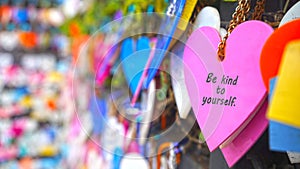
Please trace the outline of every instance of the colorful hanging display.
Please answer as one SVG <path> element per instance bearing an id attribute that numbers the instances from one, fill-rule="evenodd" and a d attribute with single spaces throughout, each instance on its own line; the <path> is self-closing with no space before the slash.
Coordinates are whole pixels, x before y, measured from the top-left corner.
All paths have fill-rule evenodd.
<path id="1" fill-rule="evenodd" d="M 79 0 L 2 0 L 0 6 L 0 168 L 17 169 L 30 169 L 41 168 L 108 169 L 145 168 L 149 169 L 214 168 L 212 163 L 223 163 L 216 168 L 297 168 L 299 161 L 299 138 L 298 87 L 299 39 L 299 2 L 287 1 L 285 5 L 274 2 L 270 3 L 264 0 L 257 0 L 255 8 L 251 9 L 249 0 L 228 1 L 178 0 L 167 1 L 159 0 L 144 1 L 140 0 L 115 1 Z M 230 22 L 226 14 L 232 12 L 232 6 L 238 5 Z M 220 158 L 215 157 L 215 149 L 220 149 Z M 279 12 L 272 8 L 276 5 L 282 7 Z"/>

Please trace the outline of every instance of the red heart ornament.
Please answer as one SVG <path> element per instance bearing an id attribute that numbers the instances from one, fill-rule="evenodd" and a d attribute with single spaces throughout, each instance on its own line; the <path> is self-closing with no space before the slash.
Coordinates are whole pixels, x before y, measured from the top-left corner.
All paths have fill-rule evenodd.
<path id="1" fill-rule="evenodd" d="M 299 31 L 300 27 L 300 19 L 296 19 L 287 23 L 275 30 L 273 34 L 269 37 L 265 44 L 261 53 L 261 58 L 260 62 L 261 66 L 261 73 L 264 80 L 264 83 L 268 90 L 269 92 L 269 85 L 270 79 L 275 77 L 278 73 L 278 71 L 283 53 L 286 46 L 289 42 L 295 40 L 300 39 L 300 35 Z"/>
<path id="2" fill-rule="evenodd" d="M 192 34 L 188 40 L 186 46 L 184 53 L 184 64 L 185 80 L 192 106 L 198 122 L 208 145 L 209 149 L 213 151 L 225 141 L 229 139 L 233 140 L 249 123 L 261 106 L 266 96 L 266 90 L 260 72 L 259 60 L 261 51 L 266 40 L 274 30 L 268 25 L 259 21 L 249 21 L 243 23 L 236 27 L 227 40 L 227 44 L 225 52 L 225 60 L 221 62 L 218 60 L 217 49 L 217 45 L 220 41 L 205 33 L 199 29 Z M 216 30 L 214 34 L 219 34 Z"/>

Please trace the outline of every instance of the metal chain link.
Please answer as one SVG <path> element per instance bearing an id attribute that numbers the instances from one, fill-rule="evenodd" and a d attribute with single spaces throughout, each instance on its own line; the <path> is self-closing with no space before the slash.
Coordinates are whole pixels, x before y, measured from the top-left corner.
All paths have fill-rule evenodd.
<path id="1" fill-rule="evenodd" d="M 258 0 L 256 1 L 256 5 L 254 11 L 254 12 L 251 19 L 254 20 L 261 20 L 262 16 L 263 12 L 264 14 L 265 6 L 265 1 L 267 0 Z"/>
<path id="2" fill-rule="evenodd" d="M 219 44 L 218 49 L 218 57 L 220 61 L 223 61 L 225 57 L 225 53 L 226 41 L 231 33 L 234 29 L 236 26 L 245 21 L 248 13 L 250 9 L 250 4 L 249 0 L 239 0 L 238 6 L 237 6 L 233 15 L 232 14 L 232 19 L 229 24 L 229 27 L 227 33 L 224 38 L 223 38 Z"/>
<path id="3" fill-rule="evenodd" d="M 227 33 L 224 38 L 223 38 L 219 44 L 218 48 L 218 52 L 219 60 L 223 61 L 225 57 L 225 51 L 226 41 L 231 33 L 237 25 L 238 25 L 245 21 L 250 10 L 250 0 L 239 0 L 238 6 L 236 8 L 228 27 Z M 256 0 L 256 5 L 254 9 L 254 12 L 251 18 L 253 20 L 261 20 L 265 7 L 265 1 L 267 0 Z M 199 2 L 202 0 L 199 0 L 196 6 L 196 8 L 191 18 L 191 23 L 195 22 L 195 20 L 198 14 L 201 10 L 206 4 L 208 2 L 203 3 Z M 192 26 L 188 31 L 189 36 L 192 32 Z"/>

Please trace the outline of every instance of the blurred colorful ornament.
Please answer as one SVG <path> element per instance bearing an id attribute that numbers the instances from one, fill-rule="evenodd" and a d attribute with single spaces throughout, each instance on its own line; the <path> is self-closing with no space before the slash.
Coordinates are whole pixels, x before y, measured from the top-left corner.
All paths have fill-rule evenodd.
<path id="1" fill-rule="evenodd" d="M 104 124 L 107 117 L 107 104 L 105 100 L 106 99 L 100 98 L 96 97 L 98 96 L 92 96 L 90 100 L 89 110 L 91 113 L 93 125 L 93 134 L 98 135 L 102 133 L 104 129 Z M 101 90 L 100 92 L 102 92 Z"/>
<path id="2" fill-rule="evenodd" d="M 42 147 L 39 151 L 39 155 L 43 157 L 52 157 L 58 154 L 58 150 L 57 147 L 56 147 L 53 145 L 50 145 Z"/>
<path id="3" fill-rule="evenodd" d="M 57 107 L 56 103 L 54 99 L 47 99 L 46 105 L 48 106 L 46 107 L 52 111 L 57 109 Z"/>
<path id="4" fill-rule="evenodd" d="M 137 87 L 135 93 L 133 93 L 133 96 L 131 101 L 131 105 L 134 106 L 143 87 L 143 83 L 147 76 L 147 73 L 152 60 L 154 58 L 155 50 L 154 50 L 156 47 L 157 38 L 152 38 L 151 40 L 151 44 L 153 44 L 151 48 L 151 53 L 150 51 L 149 57 L 146 63 L 143 71 L 139 81 L 137 85 Z"/>
<path id="5" fill-rule="evenodd" d="M 12 51 L 13 50 L 18 46 L 19 42 L 19 34 L 15 31 L 3 31 L 1 32 L 0 33 L 0 46 L 4 49 L 8 51 Z"/>
<path id="6" fill-rule="evenodd" d="M 12 17 L 13 21 L 15 21 L 17 23 L 23 23 L 27 21 L 28 21 L 28 10 L 25 8 L 14 7 L 13 10 L 13 19 Z"/>
<path id="7" fill-rule="evenodd" d="M 32 49 L 32 48 L 36 47 L 37 43 L 37 34 L 34 32 L 20 32 L 19 35 L 19 41 L 22 46 L 28 49 Z"/>
<path id="8" fill-rule="evenodd" d="M 185 4 L 184 9 L 181 16 L 180 15 L 180 19 L 178 23 L 177 28 L 181 30 L 181 31 L 185 31 L 189 23 L 190 17 L 191 17 L 197 3 L 197 0 L 187 0 Z"/>
<path id="9" fill-rule="evenodd" d="M 1 16 L 0 14 L 1 18 L 1 22 L 5 24 L 9 22 L 11 19 L 13 15 L 13 11 L 11 7 L 6 5 L 1 6 L 3 5 L 0 6 Z"/>
<path id="10" fill-rule="evenodd" d="M 28 20 L 31 22 L 33 22 L 37 20 L 38 16 L 38 9 L 37 8 L 33 6 L 34 7 L 28 7 Z"/>
<path id="11" fill-rule="evenodd" d="M 72 18 L 76 15 L 79 10 L 80 5 L 79 7 L 80 1 L 78 0 L 65 0 L 62 5 L 62 9 L 64 14 L 67 18 Z"/>
<path id="12" fill-rule="evenodd" d="M 149 38 L 145 37 L 140 37 L 136 42 L 131 38 L 125 39 L 122 45 L 121 50 L 121 57 L 120 55 L 122 65 L 126 79 L 132 93 L 135 93 L 139 82 L 141 78 L 145 66 L 149 57 L 150 49 L 150 42 Z"/>
<path id="13" fill-rule="evenodd" d="M 140 125 L 140 133 L 138 139 L 140 145 L 145 145 L 148 135 L 150 129 L 151 123 L 153 117 L 155 104 L 155 93 L 156 87 L 155 80 L 152 80 L 152 81 L 149 86 L 149 88 L 147 91 L 143 91 L 142 94 L 141 108 L 142 110 L 142 119 Z"/>
<path id="14" fill-rule="evenodd" d="M 46 14 L 47 18 L 46 19 L 48 20 L 49 24 L 50 24 L 56 27 L 61 26 L 64 22 L 64 16 L 63 14 L 59 9 L 55 8 L 51 8 L 47 10 L 47 16 Z"/>
<path id="15" fill-rule="evenodd" d="M 119 147 L 117 147 L 114 151 L 114 155 L 112 161 L 111 160 L 112 164 L 112 169 L 120 169 L 120 165 L 122 158 L 122 157 L 124 154 L 123 150 Z"/>
<path id="16" fill-rule="evenodd" d="M 32 100 L 30 96 L 26 96 L 22 98 L 20 102 L 20 105 L 26 108 L 30 108 L 32 105 Z"/>
<path id="17" fill-rule="evenodd" d="M 101 48 L 98 48 L 97 52 L 96 50 L 98 56 L 99 57 L 95 58 L 96 72 L 96 81 L 97 85 L 101 85 L 105 82 L 106 78 L 110 75 L 111 68 L 113 63 L 111 63 L 111 60 L 119 54 L 119 50 L 117 45 L 115 45 L 113 46 L 112 42 L 107 42 L 107 40 L 101 44 Z M 97 47 L 100 47 L 100 43 L 99 46 Z"/>
<path id="18" fill-rule="evenodd" d="M 11 160 L 16 158 L 18 154 L 18 148 L 15 146 L 11 146 L 7 148 L 5 147 L 0 147 L 0 161 L 4 161 Z"/>
<path id="19" fill-rule="evenodd" d="M 22 159 L 19 161 L 19 169 L 29 169 L 33 167 L 33 163 L 34 163 L 32 158 L 28 157 L 26 157 Z"/>
<path id="20" fill-rule="evenodd" d="M 168 8 L 167 15 L 162 22 L 159 32 L 159 36 L 157 40 L 157 43 L 155 52 L 154 57 L 150 62 L 149 70 L 147 70 L 147 77 L 144 82 L 143 86 L 145 87 L 143 88 L 148 88 L 148 86 L 156 74 L 156 73 L 159 69 L 159 67 L 165 55 L 170 43 L 172 39 L 178 23 L 183 12 L 186 1 L 184 0 L 175 0 L 170 3 L 170 4 Z"/>
<path id="21" fill-rule="evenodd" d="M 58 83 L 62 82 L 63 78 L 63 75 L 60 73 L 55 71 L 50 73 L 49 73 L 47 77 L 46 76 L 46 81 L 52 83 Z"/>
<path id="22" fill-rule="evenodd" d="M 77 34 L 73 34 L 76 35 L 74 38 L 72 43 L 71 46 L 72 51 L 71 51 L 73 58 L 72 60 L 74 64 L 76 63 L 79 56 L 80 56 L 81 50 L 87 41 L 88 41 L 89 37 L 90 36 L 86 35 L 80 34 L 76 29 L 76 33 L 79 33 Z"/>

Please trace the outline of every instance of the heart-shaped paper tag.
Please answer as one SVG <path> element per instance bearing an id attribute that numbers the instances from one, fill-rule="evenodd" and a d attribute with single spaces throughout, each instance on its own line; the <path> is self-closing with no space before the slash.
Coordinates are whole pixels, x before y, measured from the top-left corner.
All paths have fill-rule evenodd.
<path id="1" fill-rule="evenodd" d="M 268 102 L 266 98 L 262 106 L 258 111 L 257 113 L 249 123 L 237 137 L 230 143 L 224 148 L 221 149 L 222 152 L 227 163 L 229 167 L 231 167 L 240 159 L 244 156 L 247 152 L 255 143 L 263 133 L 266 129 L 268 125 L 268 121 L 265 116 L 266 116 L 267 106 L 268 108 Z"/>
<path id="2" fill-rule="evenodd" d="M 252 146 L 260 136 L 265 130 L 267 126 L 268 122 L 265 117 L 267 104 L 267 101 L 264 101 L 264 105 L 262 107 L 255 116 L 249 119 L 250 123 L 244 128 L 242 132 L 236 132 L 233 134 L 238 136 L 236 136 L 231 138 L 231 142 L 229 143 L 225 143 L 227 144 L 225 148 L 222 148 L 222 151 L 227 163 L 230 167 L 234 165 Z M 200 29 L 211 39 L 215 46 L 217 46 L 217 42 L 219 38 L 211 29 L 204 27 Z M 225 141 L 228 142 L 228 140 Z"/>
<path id="3" fill-rule="evenodd" d="M 192 105 L 194 111 L 203 134 L 206 139 L 208 146 L 211 151 L 215 149 L 237 131 L 241 131 L 240 127 L 246 127 L 245 121 L 249 123 L 248 118 L 253 117 L 253 113 L 255 113 L 262 104 L 262 102 L 266 96 L 266 91 L 260 73 L 259 63 L 260 53 L 265 41 L 273 31 L 271 27 L 263 22 L 255 21 L 248 21 L 236 27 L 227 40 L 226 53 L 226 57 L 223 62 L 219 62 L 217 58 L 217 45 L 220 39 L 216 43 L 204 33 L 200 28 L 191 35 L 188 41 L 184 52 L 185 74 L 185 79 Z M 216 30 L 214 34 L 219 34 Z"/>

